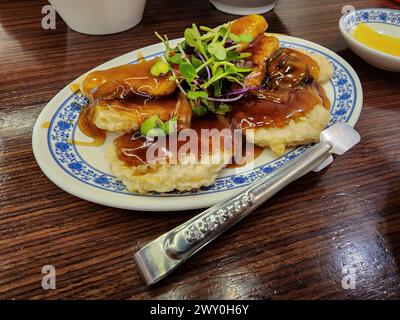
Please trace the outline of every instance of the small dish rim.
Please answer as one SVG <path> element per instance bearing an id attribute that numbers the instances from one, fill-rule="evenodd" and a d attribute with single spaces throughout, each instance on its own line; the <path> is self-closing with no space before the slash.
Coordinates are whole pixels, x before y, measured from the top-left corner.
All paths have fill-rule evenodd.
<path id="1" fill-rule="evenodd" d="M 383 52 L 368 46 L 359 41 L 350 35 L 349 31 L 346 31 L 344 27 L 344 20 L 353 12 L 349 12 L 347 13 L 342 15 L 340 19 L 339 20 L 339 29 L 343 37 L 348 41 L 355 43 L 361 47 L 383 58 L 387 58 L 395 61 L 399 63 L 400 63 L 400 57 L 390 54 Z M 356 12 L 359 11 L 381 10 L 386 11 L 399 11 L 400 14 L 400 10 L 393 9 L 387 8 L 362 8 L 360 9 L 355 9 Z M 381 23 L 385 24 L 390 25 L 387 23 L 383 22 Z M 399 23 L 398 28 L 400 28 L 400 24 Z M 359 23 L 355 23 L 356 26 Z"/>

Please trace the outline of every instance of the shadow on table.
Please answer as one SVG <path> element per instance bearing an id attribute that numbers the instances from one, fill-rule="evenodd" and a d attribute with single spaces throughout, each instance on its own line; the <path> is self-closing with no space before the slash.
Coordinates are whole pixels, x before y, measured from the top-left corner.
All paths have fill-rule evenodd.
<path id="1" fill-rule="evenodd" d="M 284 34 L 288 34 L 288 30 L 287 28 L 275 11 L 274 10 L 264 14 L 264 16 L 268 22 L 269 26 L 270 27 L 266 30 L 269 32 L 280 33 Z"/>
<path id="2" fill-rule="evenodd" d="M 43 29 L 42 24 L 42 20 L 45 15 L 41 13 L 42 6 L 49 4 L 46 2 L 38 2 L 26 7 L 21 10 L 18 6 L 18 2 L 10 2 L 8 3 L 3 3 L 0 12 L 0 35 L 2 31 L 9 37 L 13 39 L 24 53 L 31 55 L 36 59 L 41 59 L 45 58 L 43 51 L 48 50 L 67 51 L 69 30 L 65 23 L 59 15 L 56 16 L 56 29 Z"/>

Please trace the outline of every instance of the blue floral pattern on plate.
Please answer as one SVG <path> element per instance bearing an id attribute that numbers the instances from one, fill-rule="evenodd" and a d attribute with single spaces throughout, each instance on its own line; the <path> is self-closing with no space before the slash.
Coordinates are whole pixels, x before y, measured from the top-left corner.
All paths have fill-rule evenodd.
<path id="1" fill-rule="evenodd" d="M 75 145 L 68 142 L 74 138 L 80 111 L 88 102 L 81 92 L 77 91 L 62 103 L 52 118 L 48 132 L 48 146 L 52 156 L 58 165 L 71 176 L 82 182 L 97 188 L 123 194 L 135 194 L 129 192 L 122 183 L 113 176 L 97 169 L 92 166 L 83 159 Z M 334 89 L 334 96 L 331 109 L 331 124 L 340 121 L 347 122 L 350 118 L 356 105 L 357 93 L 355 82 L 348 70 L 337 60 L 321 51 L 302 45 L 286 41 L 281 41 L 282 47 L 301 48 L 324 55 L 334 67 L 334 73 L 331 82 Z M 246 172 L 217 178 L 213 185 L 188 192 L 172 192 L 158 195 L 163 197 L 174 196 L 182 196 L 212 193 L 230 190 L 247 185 L 259 178 L 264 176 L 300 155 L 309 147 L 303 146 L 293 150 L 281 157 Z M 161 51 L 150 56 L 162 55 Z"/>

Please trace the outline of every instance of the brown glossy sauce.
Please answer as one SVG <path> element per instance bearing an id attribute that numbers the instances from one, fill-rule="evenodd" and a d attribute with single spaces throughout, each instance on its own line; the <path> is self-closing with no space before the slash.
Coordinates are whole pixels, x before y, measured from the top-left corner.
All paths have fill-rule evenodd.
<path id="1" fill-rule="evenodd" d="M 137 54 L 137 63 L 141 63 L 145 61 L 143 53 L 140 51 L 138 51 Z"/>
<path id="2" fill-rule="evenodd" d="M 246 140 L 245 136 L 243 134 L 242 139 L 241 147 L 241 152 L 240 157 L 233 157 L 232 161 L 233 162 L 229 164 L 228 163 L 227 168 L 236 168 L 241 167 L 253 161 L 259 156 L 260 156 L 264 149 L 264 148 L 255 145 Z M 236 155 L 237 151 L 235 149 L 234 154 Z"/>
<path id="3" fill-rule="evenodd" d="M 47 122 L 43 122 L 41 125 L 41 128 L 49 128 L 50 124 L 50 122 L 49 121 L 45 121 Z"/>
<path id="4" fill-rule="evenodd" d="M 261 66 L 266 67 L 266 61 L 272 56 L 275 51 L 279 49 L 279 40 L 275 37 L 263 34 L 257 38 L 249 47 L 246 51 L 247 52 L 251 53 L 251 56 L 247 58 L 247 61 L 251 61 L 253 64 L 253 66 Z"/>
<path id="5" fill-rule="evenodd" d="M 106 138 L 106 131 L 98 128 L 93 122 L 93 109 L 89 107 L 85 107 L 82 111 L 79 117 L 78 122 L 78 126 L 82 133 L 89 137 L 90 137 L 94 140 L 91 142 L 86 142 L 82 141 L 70 140 L 69 142 L 77 145 L 86 146 L 99 146 L 103 144 Z"/>
<path id="6" fill-rule="evenodd" d="M 233 123 L 235 127 L 245 129 L 255 127 L 282 127 L 288 124 L 290 120 L 294 120 L 305 115 L 316 105 L 321 103 L 329 110 L 330 104 L 323 89 L 314 79 L 318 79 L 319 73 L 319 68 L 315 61 L 303 53 L 290 49 L 284 49 L 282 54 L 279 57 L 268 63 L 268 71 L 269 77 L 266 85 L 266 89 L 261 89 L 255 92 L 256 94 L 247 96 L 235 103 L 235 109 L 233 113 Z"/>
<path id="7" fill-rule="evenodd" d="M 320 98 L 321 98 L 322 104 L 325 108 L 329 111 L 331 107 L 331 104 L 329 98 L 328 98 L 324 89 L 319 83 L 314 83 L 314 87 Z"/>
<path id="8" fill-rule="evenodd" d="M 158 98 L 153 98 L 140 95 L 134 94 L 128 96 L 123 99 L 119 98 L 102 99 L 98 99 L 93 105 L 102 108 L 107 108 L 129 113 L 134 114 L 138 119 L 143 120 L 148 117 L 154 114 L 158 114 L 162 120 L 166 120 L 170 119 L 174 112 L 177 107 L 178 101 L 178 94 L 174 92 L 174 94 Z"/>
<path id="9" fill-rule="evenodd" d="M 69 86 L 69 87 L 72 92 L 76 92 L 77 91 L 81 88 L 80 87 L 79 83 L 71 83 Z"/>
<path id="10" fill-rule="evenodd" d="M 285 86 L 294 87 L 303 82 L 312 82 L 313 79 L 319 79 L 319 66 L 309 55 L 293 49 L 285 48 L 279 57 L 268 63 L 268 72 L 270 75 L 270 82 L 269 80 L 270 87 L 279 86 Z"/>
<path id="11" fill-rule="evenodd" d="M 194 150 L 196 158 L 200 158 L 202 154 L 202 143 L 208 144 L 207 150 L 211 153 L 215 148 L 219 149 L 223 148 L 223 136 L 216 133 L 210 136 L 201 136 L 202 129 L 208 130 L 215 129 L 220 132 L 224 129 L 230 130 L 230 122 L 227 117 L 208 115 L 203 117 L 195 118 L 192 120 L 191 127 L 196 134 L 196 140 L 189 140 L 190 138 L 190 132 L 184 129 L 179 134 L 187 134 L 187 136 L 173 134 L 166 137 L 149 138 L 142 135 L 138 132 L 131 133 L 127 133 L 115 139 L 114 143 L 116 147 L 118 158 L 129 165 L 136 166 L 148 163 L 154 160 L 158 162 L 165 160 L 170 164 L 180 154 L 186 154 Z M 147 157 L 149 148 L 153 146 L 153 149 L 157 143 L 163 148 L 157 148 L 158 152 L 153 154 L 156 156 L 149 159 Z M 190 149 L 184 147 L 190 141 L 194 144 L 190 144 L 197 147 Z"/>
<path id="12" fill-rule="evenodd" d="M 194 150 L 182 147 L 188 144 L 189 138 L 183 139 L 179 139 L 178 136 L 174 135 L 163 138 L 147 138 L 138 132 L 127 133 L 117 138 L 114 142 L 118 158 L 122 161 L 133 166 L 148 164 L 152 161 L 170 163 L 177 160 L 178 154 L 186 154 Z M 200 159 L 202 155 L 202 144 L 208 144 L 207 152 L 211 153 L 216 150 L 222 150 L 227 147 L 231 150 L 232 155 L 236 154 L 237 150 L 241 150 L 241 157 L 233 157 L 233 163 L 226 166 L 229 168 L 234 168 L 246 165 L 257 158 L 262 153 L 263 149 L 248 142 L 242 134 L 239 141 L 241 145 L 240 149 L 233 144 L 236 141 L 229 138 L 228 132 L 232 133 L 231 128 L 231 122 L 228 117 L 208 115 L 203 117 L 195 118 L 192 122 L 191 128 L 195 131 L 197 135 L 195 154 L 196 158 Z M 157 148 L 157 152 L 149 159 L 147 158 L 149 148 L 154 147 L 158 142 L 164 148 Z M 201 137 L 201 129 L 211 130 L 212 129 L 217 130 L 211 136 Z M 227 138 L 228 146 L 224 144 L 224 137 Z M 230 131 L 225 131 L 225 133 L 221 133 L 224 129 Z M 181 133 L 185 133 L 184 129 Z"/>
<path id="13" fill-rule="evenodd" d="M 170 73 L 157 77 L 152 76 L 150 72 L 152 66 L 156 63 L 158 59 L 153 59 L 134 64 L 128 64 L 104 70 L 95 71 L 86 76 L 82 85 L 82 90 L 84 94 L 92 100 L 113 94 L 117 91 L 119 86 L 123 85 L 125 90 L 129 88 L 131 92 L 147 95 L 165 95 L 161 93 L 171 94 L 176 88 L 175 82 L 167 79 L 172 75 Z"/>

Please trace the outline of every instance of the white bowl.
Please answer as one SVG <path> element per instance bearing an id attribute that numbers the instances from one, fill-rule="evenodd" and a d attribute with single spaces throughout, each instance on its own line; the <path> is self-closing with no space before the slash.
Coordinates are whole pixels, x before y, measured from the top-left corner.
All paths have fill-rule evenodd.
<path id="1" fill-rule="evenodd" d="M 265 13 L 273 9 L 277 0 L 210 0 L 211 3 L 220 11 L 231 14 L 237 15 L 241 15 L 260 14 Z"/>
<path id="2" fill-rule="evenodd" d="M 385 53 L 365 45 L 354 38 L 351 34 L 357 24 L 363 22 L 378 32 L 384 34 L 400 38 L 400 11 L 396 10 L 381 8 L 368 8 L 364 9 L 352 10 L 341 17 L 339 21 L 339 28 L 342 35 L 345 39 L 352 50 L 367 62 L 379 68 L 390 71 L 400 72 L 400 57 Z"/>
<path id="3" fill-rule="evenodd" d="M 143 15 L 146 0 L 49 0 L 59 14 L 70 28 L 78 32 L 95 35 L 111 34 L 127 30 L 138 24 L 141 20 Z"/>

